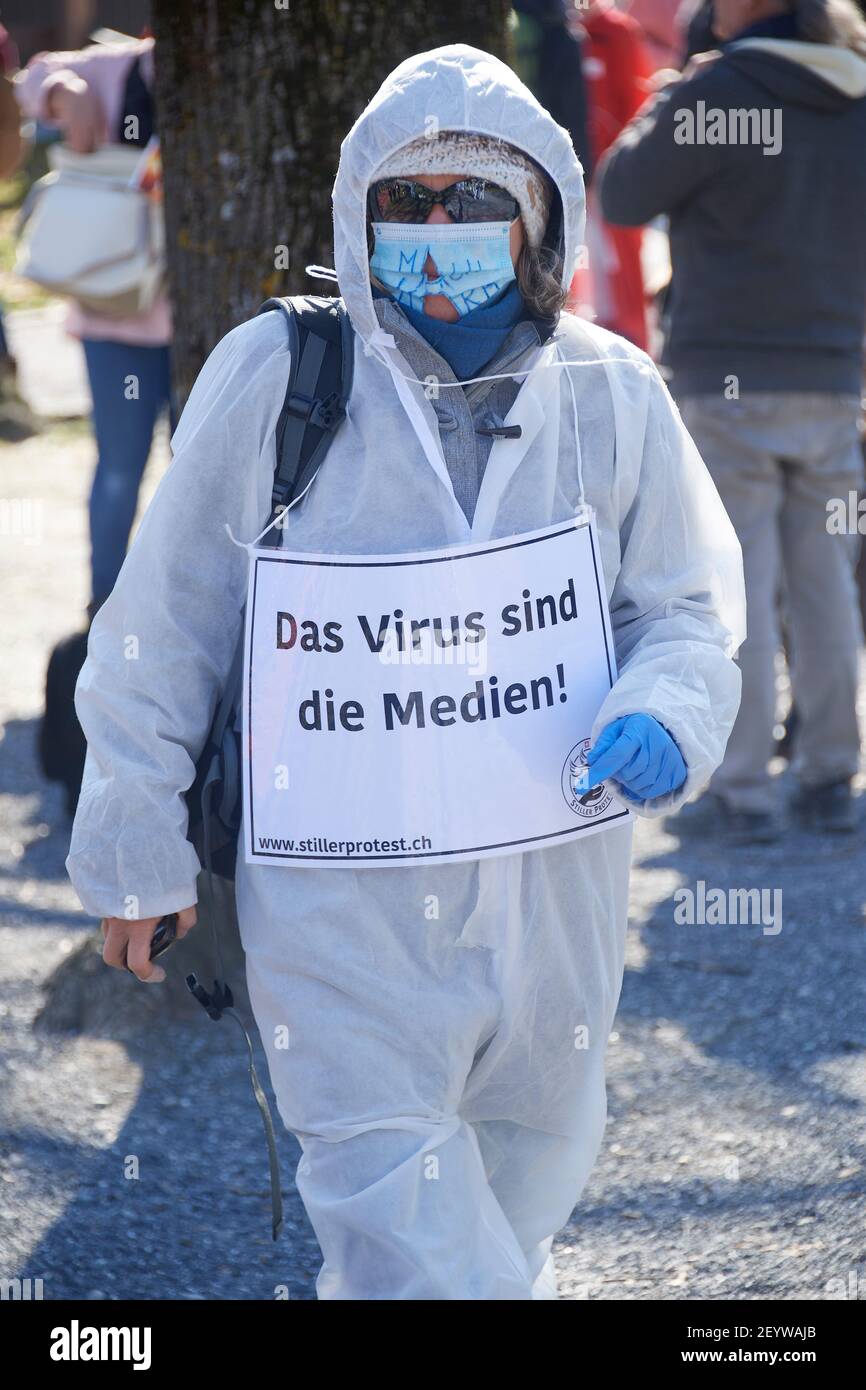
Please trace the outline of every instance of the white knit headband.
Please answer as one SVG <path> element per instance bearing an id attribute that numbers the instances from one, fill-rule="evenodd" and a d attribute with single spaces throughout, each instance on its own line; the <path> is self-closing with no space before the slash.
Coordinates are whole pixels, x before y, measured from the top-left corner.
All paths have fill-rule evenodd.
<path id="1" fill-rule="evenodd" d="M 546 228 L 551 202 L 550 182 L 542 170 L 524 153 L 505 141 L 471 133 L 472 132 L 442 132 L 432 137 L 420 137 L 401 147 L 376 170 L 373 181 L 384 178 L 446 173 L 483 178 L 506 189 L 518 202 L 528 242 L 533 248 L 540 245 Z"/>

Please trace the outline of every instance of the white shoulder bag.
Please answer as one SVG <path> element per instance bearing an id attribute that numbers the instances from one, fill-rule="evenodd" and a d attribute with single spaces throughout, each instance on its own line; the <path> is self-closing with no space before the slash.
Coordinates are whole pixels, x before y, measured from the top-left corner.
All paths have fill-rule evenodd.
<path id="1" fill-rule="evenodd" d="M 111 144 L 92 154 L 76 154 L 60 143 L 49 147 L 50 173 L 34 185 L 23 212 L 15 271 L 55 293 L 72 296 L 89 310 L 115 318 L 145 313 L 151 308 L 165 281 L 163 207 L 130 183 L 144 151 Z"/>

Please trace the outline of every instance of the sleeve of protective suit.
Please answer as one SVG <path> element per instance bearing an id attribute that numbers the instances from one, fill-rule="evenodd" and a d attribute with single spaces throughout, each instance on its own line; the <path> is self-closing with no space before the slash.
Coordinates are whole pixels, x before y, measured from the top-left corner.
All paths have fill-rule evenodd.
<path id="1" fill-rule="evenodd" d="M 632 806 L 640 815 L 653 816 L 668 813 L 704 785 L 720 762 L 739 706 L 741 678 L 733 657 L 745 634 L 745 604 L 740 546 L 713 482 L 665 386 L 655 369 L 647 365 L 642 375 L 647 389 L 624 407 L 617 431 L 625 438 L 637 439 L 639 455 L 626 468 L 630 476 L 623 495 L 624 514 L 620 523 L 621 566 L 609 602 L 619 675 L 594 722 L 593 740 L 614 718 L 644 712 L 659 721 L 675 739 L 688 768 L 687 780 L 676 792 Z"/>
<path id="2" fill-rule="evenodd" d="M 214 350 L 196 382 L 173 440 L 173 459 L 142 522 L 113 591 L 92 624 L 86 660 L 76 690 L 76 709 L 89 747 L 66 868 L 86 910 L 98 916 L 152 917 L 195 904 L 199 860 L 186 838 L 187 812 L 182 792 L 189 788 L 237 642 L 246 592 L 247 556 L 225 531 L 227 522 L 235 536 L 249 542 L 266 522 L 274 462 L 274 429 L 285 393 L 289 363 L 286 326 L 281 314 L 270 313 L 234 329 Z"/>

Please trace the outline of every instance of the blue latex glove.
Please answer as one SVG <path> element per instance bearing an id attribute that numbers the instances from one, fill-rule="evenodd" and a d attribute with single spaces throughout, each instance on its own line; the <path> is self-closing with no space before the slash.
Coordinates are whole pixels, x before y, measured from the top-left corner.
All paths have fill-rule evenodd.
<path id="1" fill-rule="evenodd" d="M 658 721 L 646 714 L 633 714 L 616 719 L 604 728 L 586 759 L 591 770 L 588 784 L 590 788 L 612 779 L 628 799 L 641 802 L 653 799 L 677 790 L 686 780 L 687 768 L 675 741 Z"/>

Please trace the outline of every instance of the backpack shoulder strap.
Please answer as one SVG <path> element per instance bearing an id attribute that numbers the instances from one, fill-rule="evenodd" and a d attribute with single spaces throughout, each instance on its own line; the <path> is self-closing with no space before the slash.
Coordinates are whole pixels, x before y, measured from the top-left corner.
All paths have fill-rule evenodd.
<path id="1" fill-rule="evenodd" d="M 276 428 L 276 462 L 271 512 L 271 521 L 304 491 L 315 475 L 344 416 L 351 388 L 353 361 L 352 327 L 342 300 L 312 296 L 268 299 L 258 312 L 277 310 L 283 314 L 287 325 L 291 361 L 286 393 Z"/>

